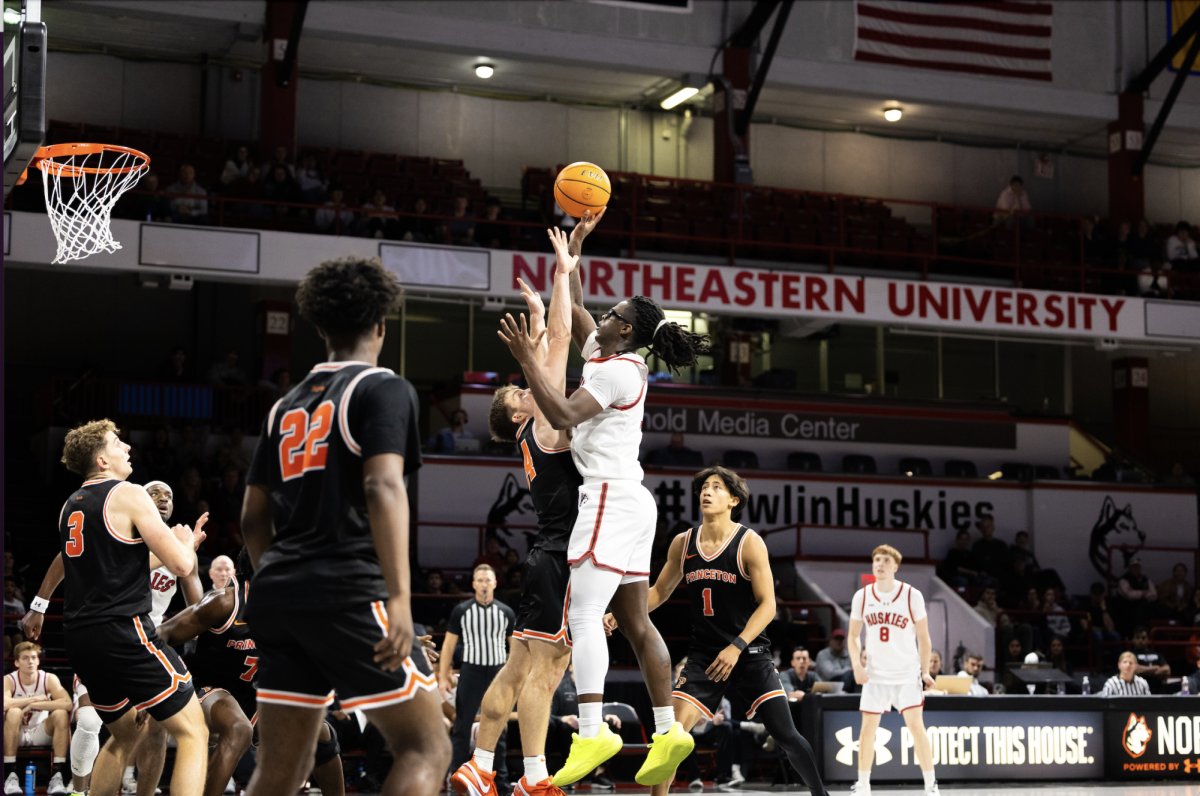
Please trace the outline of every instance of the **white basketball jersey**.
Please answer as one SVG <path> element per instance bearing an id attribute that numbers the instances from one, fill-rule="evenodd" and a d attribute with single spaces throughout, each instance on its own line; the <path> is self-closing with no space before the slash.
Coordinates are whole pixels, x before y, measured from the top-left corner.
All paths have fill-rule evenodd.
<path id="1" fill-rule="evenodd" d="M 604 409 L 598 414 L 574 428 L 571 444 L 572 457 L 578 470 L 586 481 L 643 480 L 643 471 L 638 460 L 640 449 L 648 367 L 641 356 L 632 351 L 608 357 L 597 357 L 598 347 L 594 330 L 582 350 L 585 360 L 580 387 L 589 391 Z"/>
<path id="2" fill-rule="evenodd" d="M 14 684 L 13 698 L 28 698 L 26 697 L 48 695 L 47 684 L 48 675 L 40 670 L 36 672 L 35 683 L 31 686 L 25 686 L 21 681 L 19 672 L 15 671 L 6 675 Z M 46 719 L 49 714 L 45 711 L 30 711 L 23 716 L 22 723 L 23 728 L 35 727 Z"/>
<path id="3" fill-rule="evenodd" d="M 851 620 L 863 620 L 866 639 L 867 673 L 870 681 L 885 685 L 898 685 L 917 682 L 921 679 L 921 668 L 915 623 L 927 617 L 923 595 L 911 586 L 897 581 L 892 593 L 880 593 L 874 584 L 859 590 L 854 596 L 852 603 Z"/>
<path id="4" fill-rule="evenodd" d="M 156 628 L 162 624 L 164 615 L 177 589 L 177 577 L 165 567 L 161 567 L 150 572 L 152 601 L 152 607 L 150 618 Z"/>

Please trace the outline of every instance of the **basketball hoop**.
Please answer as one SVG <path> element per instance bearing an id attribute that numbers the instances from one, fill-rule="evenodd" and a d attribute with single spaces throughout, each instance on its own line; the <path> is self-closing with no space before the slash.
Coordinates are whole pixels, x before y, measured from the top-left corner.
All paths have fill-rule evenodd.
<path id="1" fill-rule="evenodd" d="M 42 173 L 46 207 L 58 246 L 55 264 L 82 259 L 99 252 L 113 252 L 121 248 L 121 244 L 113 239 L 110 227 L 111 212 L 119 197 L 137 182 L 147 169 L 150 157 L 137 150 L 108 144 L 59 144 L 40 148 L 32 162 Z"/>

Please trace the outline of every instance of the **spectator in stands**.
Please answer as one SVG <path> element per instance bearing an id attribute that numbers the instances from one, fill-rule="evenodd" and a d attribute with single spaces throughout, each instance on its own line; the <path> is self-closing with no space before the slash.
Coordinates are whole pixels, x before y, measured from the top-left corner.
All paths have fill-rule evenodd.
<path id="1" fill-rule="evenodd" d="M 159 195 L 160 181 L 158 175 L 153 171 L 148 171 L 140 180 L 136 190 L 153 193 L 131 193 L 120 200 L 121 211 L 117 217 L 140 221 L 166 222 L 172 220 L 172 203 L 167 197 Z"/>
<path id="2" fill-rule="evenodd" d="M 235 572 L 235 567 L 234 563 L 230 557 L 226 555 L 218 555 L 213 559 L 208 571 L 208 575 L 214 589 L 221 589 L 229 583 Z"/>
<path id="3" fill-rule="evenodd" d="M 169 431 L 166 426 L 161 425 L 155 428 L 152 444 L 144 452 L 143 460 L 151 480 L 161 480 L 165 482 L 172 480 L 175 474 L 175 455 L 169 440 Z"/>
<path id="4" fill-rule="evenodd" d="M 28 567 L 17 568 L 15 564 L 15 558 L 11 550 L 4 551 L 4 578 L 13 578 L 17 585 L 16 595 L 18 599 L 24 600 L 24 571 Z"/>
<path id="5" fill-rule="evenodd" d="M 172 349 L 171 355 L 160 372 L 160 381 L 173 384 L 191 383 L 192 377 L 187 362 L 186 350 L 181 346 L 177 346 Z"/>
<path id="6" fill-rule="evenodd" d="M 195 170 L 193 166 L 185 163 L 179 167 L 179 180 L 167 188 L 167 193 L 199 197 L 190 199 L 179 196 L 170 199 L 171 219 L 173 223 L 200 225 L 208 225 L 208 209 L 207 192 L 204 188 L 195 182 Z"/>
<path id="7" fill-rule="evenodd" d="M 1168 275 L 1171 270 L 1171 262 L 1161 262 L 1157 257 L 1150 260 L 1146 266 L 1141 269 L 1138 278 L 1138 285 L 1139 295 L 1143 297 L 1160 298 L 1171 298 L 1171 290 Z"/>
<path id="8" fill-rule="evenodd" d="M 329 199 L 325 202 L 324 207 L 316 211 L 314 221 L 317 232 L 344 234 L 348 233 L 353 229 L 354 221 L 354 213 L 345 206 L 345 194 L 343 186 L 337 183 L 332 183 L 329 187 Z"/>
<path id="9" fill-rule="evenodd" d="M 1184 622 L 1186 610 L 1192 601 L 1192 594 L 1195 589 L 1188 580 L 1188 566 L 1180 561 L 1173 567 L 1172 576 L 1157 586 L 1158 600 L 1164 618 L 1171 619 Z"/>
<path id="10" fill-rule="evenodd" d="M 5 729 L 4 734 L 4 786 L 6 795 L 22 793 L 17 774 L 16 756 L 20 747 L 52 746 L 51 775 L 47 789 L 48 794 L 66 794 L 65 780 L 72 776 L 67 757 L 70 738 L 70 717 L 72 710 L 72 696 L 63 686 L 58 676 L 52 672 L 39 671 L 41 649 L 33 642 L 26 642 L 13 649 L 16 658 L 14 670 L 4 678 Z M 40 690 L 41 695 L 21 696 L 16 692 L 19 684 L 23 693 Z"/>
<path id="11" fill-rule="evenodd" d="M 1024 662 L 1025 654 L 1020 640 L 1014 636 L 1005 647 L 1004 660 L 1003 664 L 1004 669 L 1001 681 L 1006 692 L 1012 693 L 1014 688 L 1020 685 L 1013 674 L 1012 669 L 1017 667 Z"/>
<path id="12" fill-rule="evenodd" d="M 1088 614 L 1081 622 L 1085 631 L 1095 643 L 1114 642 L 1121 640 L 1121 635 L 1117 632 L 1114 620 L 1107 607 L 1105 585 L 1100 582 L 1094 582 L 1090 588 L 1088 602 L 1082 609 Z"/>
<path id="13" fill-rule="evenodd" d="M 252 457 L 252 451 L 248 451 L 245 442 L 245 431 L 239 426 L 233 426 L 229 434 L 230 444 L 230 463 L 242 474 L 248 472 Z"/>
<path id="14" fill-rule="evenodd" d="M 993 517 L 985 516 L 977 522 L 982 537 L 972 545 L 972 551 L 979 566 L 987 576 L 995 582 L 1009 571 L 1011 567 L 1008 545 L 995 537 L 995 529 Z"/>
<path id="15" fill-rule="evenodd" d="M 980 582 L 982 577 L 981 568 L 977 558 L 970 548 L 970 533 L 966 530 L 961 530 L 956 534 L 954 547 L 949 550 L 937 567 L 936 571 L 939 578 L 955 589 L 964 589 Z"/>
<path id="16" fill-rule="evenodd" d="M 821 681 L 839 681 L 844 679 L 848 672 L 853 678 L 853 672 L 846 641 L 846 631 L 838 627 L 832 631 L 828 646 L 819 652 L 816 659 L 817 674 Z"/>
<path id="17" fill-rule="evenodd" d="M 1013 215 L 1017 211 L 1028 212 L 1032 210 L 1031 204 L 1023 186 L 1023 179 L 1015 174 L 1010 180 L 1009 186 L 1000 193 L 996 203 L 997 209 L 1004 212 L 996 213 L 994 217 L 996 224 L 1011 228 Z M 1032 216 L 1023 216 L 1021 222 L 1023 228 L 1032 228 L 1034 220 Z"/>
<path id="18" fill-rule="evenodd" d="M 245 145 L 239 145 L 226 163 L 220 178 L 221 185 L 228 186 L 247 178 L 253 165 L 250 160 L 249 148 Z"/>
<path id="19" fill-rule="evenodd" d="M 1134 653 L 1126 651 L 1121 654 L 1118 663 L 1119 674 L 1109 678 L 1102 689 L 1097 695 L 1102 697 L 1125 696 L 1147 696 L 1152 693 L 1146 680 L 1136 674 L 1137 660 Z"/>
<path id="20" fill-rule="evenodd" d="M 258 384 L 259 387 L 270 389 L 276 399 L 288 393 L 292 386 L 292 380 L 289 371 L 285 368 L 278 368 L 272 375 L 270 379 L 261 379 Z"/>
<path id="21" fill-rule="evenodd" d="M 668 446 L 655 451 L 652 460 L 654 464 L 665 466 L 689 466 L 695 463 L 695 457 L 699 454 L 686 446 L 683 433 L 673 433 L 670 438 Z"/>
<path id="22" fill-rule="evenodd" d="M 1005 643 L 1015 635 L 1021 639 L 1023 646 L 1032 647 L 1032 626 L 1026 622 L 1014 624 L 1011 618 L 1005 613 L 1001 613 L 1001 608 L 997 602 L 997 591 L 995 586 L 985 586 L 975 607 L 975 611 L 993 627 L 999 625 L 1002 629 L 1002 637 Z"/>
<path id="23" fill-rule="evenodd" d="M 229 386 L 246 386 L 248 381 L 245 371 L 238 365 L 239 355 L 236 346 L 230 346 L 226 351 L 223 359 L 214 363 L 207 372 L 207 381 L 213 384 Z"/>
<path id="24" fill-rule="evenodd" d="M 1105 267 L 1106 265 L 1105 258 L 1109 247 L 1095 234 L 1097 220 L 1090 216 L 1085 216 L 1081 222 L 1081 233 L 1083 240 L 1084 261 L 1087 265 Z"/>
<path id="25" fill-rule="evenodd" d="M 476 558 L 471 565 L 473 569 L 485 564 L 497 571 L 502 571 L 505 566 L 505 560 L 501 550 L 500 540 L 494 535 L 489 535 L 485 541 L 485 549 L 484 553 Z"/>
<path id="26" fill-rule="evenodd" d="M 1152 227 L 1147 219 L 1143 219 L 1138 222 L 1135 234 L 1130 238 L 1127 247 L 1129 260 L 1128 269 L 1140 271 L 1147 269 L 1152 261 L 1160 258 L 1160 247 L 1153 234 Z"/>
<path id="27" fill-rule="evenodd" d="M 942 673 L 943 660 L 940 651 L 935 649 L 931 651 L 930 666 L 929 674 L 936 682 L 936 677 Z"/>
<path id="28" fill-rule="evenodd" d="M 17 583 L 14 577 L 6 576 L 4 580 L 4 615 L 24 615 L 26 610 L 24 604 L 17 596 Z M 5 659 L 11 657 L 14 647 L 24 641 L 24 637 L 20 632 L 16 620 L 10 621 L 5 620 L 4 625 L 4 633 L 3 650 Z"/>
<path id="29" fill-rule="evenodd" d="M 500 220 L 502 208 L 499 199 L 492 198 L 487 201 L 484 218 L 476 227 L 475 238 L 480 245 L 486 248 L 497 249 L 508 249 L 510 244 L 510 230 L 508 224 L 496 223 Z"/>
<path id="30" fill-rule="evenodd" d="M 1035 586 L 1033 577 L 1028 573 L 1030 561 L 1026 556 L 1014 556 L 1009 574 L 1001 580 L 1003 606 L 1015 608 L 1025 596 L 1030 588 Z"/>
<path id="31" fill-rule="evenodd" d="M 237 181 L 226 188 L 224 192 L 225 196 L 231 199 L 245 200 L 230 203 L 228 208 L 231 212 L 257 216 L 263 216 L 271 214 L 268 208 L 259 201 L 263 199 L 263 172 L 260 166 L 251 166 L 245 178 Z"/>
<path id="32" fill-rule="evenodd" d="M 1137 661 L 1136 674 L 1146 679 L 1151 688 L 1152 692 L 1161 693 L 1166 680 L 1171 676 L 1171 670 L 1162 655 L 1152 649 L 1149 640 L 1149 629 L 1144 626 L 1139 626 L 1134 629 L 1132 636 L 1132 651 Z"/>
<path id="33" fill-rule="evenodd" d="M 458 408 L 452 413 L 449 426 L 442 429 L 429 441 L 428 446 L 430 452 L 445 453 L 455 453 L 457 439 L 474 439 L 473 434 L 464 427 L 469 420 L 469 415 L 464 409 Z"/>
<path id="34" fill-rule="evenodd" d="M 1180 221 L 1176 226 L 1175 234 L 1168 238 L 1166 245 L 1166 260 L 1171 263 L 1172 271 L 1193 272 L 1200 269 L 1200 256 L 1197 252 L 1196 242 L 1190 238 L 1191 226 L 1187 221 Z"/>
<path id="35" fill-rule="evenodd" d="M 236 466 L 230 464 L 223 469 L 219 488 L 212 492 L 210 498 L 212 509 L 211 521 L 215 526 L 216 534 L 209 533 L 210 540 L 214 535 L 221 537 L 217 540 L 216 549 L 225 554 L 235 554 L 242 544 L 239 526 L 244 494 L 244 488 L 240 472 Z"/>
<path id="36" fill-rule="evenodd" d="M 552 698 L 549 726 L 545 746 L 547 756 L 560 755 L 565 759 L 572 743 L 572 736 L 578 728 L 578 695 L 574 681 L 573 664 L 569 664 Z M 581 782 L 591 784 L 593 792 L 600 790 L 611 791 L 616 789 L 609 778 L 604 775 L 605 766 L 601 766 Z M 621 720 L 614 714 L 605 714 L 603 718 L 614 731 L 620 730 Z"/>
<path id="37" fill-rule="evenodd" d="M 202 464 L 203 460 L 202 452 L 203 446 L 197 436 L 195 426 L 188 422 L 182 427 L 180 435 L 180 442 L 175 451 L 175 466 L 176 472 L 182 473 L 190 467 L 197 467 Z"/>
<path id="38" fill-rule="evenodd" d="M 298 203 L 305 200 L 296 181 L 287 167 L 279 164 L 273 164 L 267 178 L 262 187 L 262 196 L 264 200 L 282 203 Z M 273 207 L 273 214 L 278 217 L 296 215 L 296 208 L 280 204 Z"/>
<path id="39" fill-rule="evenodd" d="M 183 470 L 179 479 L 179 488 L 174 489 L 175 505 L 173 520 L 178 523 L 191 526 L 202 513 L 202 503 L 206 510 L 207 504 L 203 498 L 203 483 L 198 467 L 193 465 Z"/>
<path id="40" fill-rule="evenodd" d="M 1030 575 L 1038 573 L 1041 569 L 1035 555 L 1029 546 L 1030 538 L 1028 532 L 1023 530 L 1016 533 L 1014 541 L 1008 552 L 1011 560 L 1014 564 L 1017 558 L 1022 558 L 1026 560 L 1027 564 L 1026 573 Z"/>
<path id="41" fill-rule="evenodd" d="M 1056 636 L 1050 640 L 1048 653 L 1047 657 L 1054 668 L 1068 675 L 1072 675 L 1072 670 L 1067 659 L 1065 651 L 1064 640 Z"/>
<path id="42" fill-rule="evenodd" d="M 399 238 L 397 221 L 394 215 L 394 207 L 388 204 L 385 192 L 380 188 L 376 188 L 372 195 L 370 204 L 364 206 L 364 212 L 360 220 L 362 235 L 366 237 L 381 239 L 395 239 Z"/>
<path id="43" fill-rule="evenodd" d="M 461 246 L 468 246 L 477 245 L 475 239 L 476 223 L 467 213 L 469 201 L 466 196 L 460 195 L 455 197 L 455 202 L 452 220 L 448 223 L 451 244 Z"/>
<path id="44" fill-rule="evenodd" d="M 315 155 L 308 153 L 302 156 L 300 167 L 295 170 L 295 179 L 301 193 L 303 202 L 314 204 L 324 202 L 328 185 L 328 181 L 319 166 Z"/>
<path id="45" fill-rule="evenodd" d="M 1127 616 L 1127 624 L 1140 625 L 1144 624 L 1150 614 L 1151 607 L 1157 602 L 1157 591 L 1155 585 L 1143 572 L 1140 557 L 1134 556 L 1129 561 L 1127 570 L 1118 581 L 1118 591 L 1124 603 Z"/>
<path id="46" fill-rule="evenodd" d="M 132 483 L 144 484 L 154 480 L 143 461 L 141 448 L 139 444 L 132 441 L 128 443 L 130 447 L 129 454 L 129 463 L 132 470 L 128 480 Z"/>
<path id="47" fill-rule="evenodd" d="M 1105 462 L 1095 469 L 1090 476 L 1093 481 L 1118 481 L 1122 480 L 1125 467 L 1125 461 L 1119 446 L 1115 446 L 1105 454 Z"/>
<path id="48" fill-rule="evenodd" d="M 1196 481 L 1186 473 L 1184 466 L 1182 462 L 1177 461 L 1173 463 L 1170 474 L 1164 477 L 1163 482 L 1166 486 L 1189 489 L 1196 489 Z"/>
<path id="49" fill-rule="evenodd" d="M 287 171 L 289 176 L 295 178 L 295 169 L 288 156 L 288 150 L 284 145 L 277 146 L 269 163 L 265 164 L 264 171 L 269 174 L 271 170 L 277 166 L 283 166 Z"/>
<path id="50" fill-rule="evenodd" d="M 983 668 L 983 656 L 976 652 L 968 652 L 963 663 L 964 669 L 957 674 L 961 677 L 970 677 L 972 681 L 971 685 L 968 691 L 968 695 L 975 696 L 985 696 L 989 695 L 988 690 L 978 682 L 978 676 L 981 672 Z"/>
<path id="51" fill-rule="evenodd" d="M 1071 620 L 1065 613 L 1065 609 L 1058 604 L 1058 590 L 1052 587 L 1046 589 L 1044 593 L 1043 610 L 1047 612 L 1046 625 L 1051 634 L 1051 638 L 1056 637 L 1067 639 L 1071 633 Z"/>
<path id="52" fill-rule="evenodd" d="M 817 679 L 811 670 L 812 662 L 806 647 L 800 646 L 793 651 L 791 662 L 791 668 L 785 671 L 781 678 L 785 693 L 790 701 L 797 702 L 802 701 L 806 693 L 810 693 Z"/>
<path id="53" fill-rule="evenodd" d="M 414 242 L 444 242 L 444 235 L 438 238 L 438 223 L 432 219 L 406 216 L 398 222 L 402 240 Z M 421 197 L 417 197 L 414 202 L 413 213 L 422 215 L 430 213 L 426 200 Z"/>
<path id="54" fill-rule="evenodd" d="M 739 722 L 733 719 L 733 711 L 730 701 L 723 697 L 720 704 L 711 721 L 702 716 L 690 731 L 697 747 L 707 746 L 716 748 L 716 770 L 715 785 L 719 791 L 728 791 L 745 782 L 738 765 L 732 761 L 740 744 Z M 687 767 L 686 778 L 689 782 L 688 791 L 702 789 L 703 783 L 700 774 L 698 759 L 694 752 L 685 759 Z"/>

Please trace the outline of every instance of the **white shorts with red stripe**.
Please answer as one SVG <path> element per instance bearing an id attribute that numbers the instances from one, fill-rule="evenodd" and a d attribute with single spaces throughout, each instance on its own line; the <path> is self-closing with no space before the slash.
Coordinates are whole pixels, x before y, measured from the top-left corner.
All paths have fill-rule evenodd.
<path id="1" fill-rule="evenodd" d="M 859 712 L 879 714 L 888 713 L 894 708 L 900 712 L 923 705 L 924 693 L 920 683 L 914 679 L 912 682 L 903 684 L 888 684 L 869 682 L 863 686 Z"/>
<path id="2" fill-rule="evenodd" d="M 587 482 L 579 488 L 579 510 L 568 548 L 568 560 L 573 566 L 584 560 L 591 560 L 595 566 L 627 576 L 626 582 L 649 577 L 650 559 L 657 517 L 657 505 L 652 495 L 638 480 Z"/>

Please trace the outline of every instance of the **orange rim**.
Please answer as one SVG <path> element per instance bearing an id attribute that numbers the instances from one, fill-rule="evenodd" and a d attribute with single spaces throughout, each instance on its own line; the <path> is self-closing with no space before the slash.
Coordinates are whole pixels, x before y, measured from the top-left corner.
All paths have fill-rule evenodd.
<path id="1" fill-rule="evenodd" d="M 135 149 L 107 144 L 72 143 L 46 146 L 40 148 L 34 158 L 34 165 L 42 171 L 58 177 L 67 176 L 78 176 L 86 174 L 122 174 L 145 169 L 151 160 L 147 155 Z M 54 162 L 53 158 L 83 155 L 101 154 L 105 152 L 121 153 L 141 158 L 142 162 L 132 166 L 118 167 L 83 167 Z"/>

